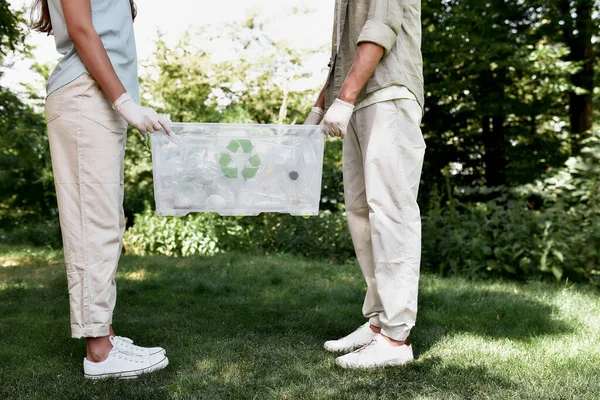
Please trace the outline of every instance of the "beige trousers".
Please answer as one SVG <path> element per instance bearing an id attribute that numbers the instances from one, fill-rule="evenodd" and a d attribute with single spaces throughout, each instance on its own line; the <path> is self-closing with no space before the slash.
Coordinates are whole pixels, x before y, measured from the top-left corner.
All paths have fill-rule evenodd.
<path id="1" fill-rule="evenodd" d="M 344 141 L 343 166 L 346 210 L 351 234 L 357 257 L 367 284 L 367 292 L 362 311 L 373 325 L 381 327 L 384 335 L 400 341 L 407 339 L 416 320 L 421 249 L 421 220 L 417 197 L 426 146 L 420 128 L 422 110 L 415 100 L 401 99 L 376 103 L 356 111 L 351 120 L 347 135 Z"/>
<path id="2" fill-rule="evenodd" d="M 123 209 L 124 184 L 123 179 L 127 124 L 111 107 L 109 102 L 93 78 L 86 74 L 51 94 L 46 101 L 46 112 L 50 147 L 67 270 L 71 315 L 71 329 L 73 338 L 108 336 L 116 299 L 115 274 L 122 248 L 122 241 L 125 225 Z"/>

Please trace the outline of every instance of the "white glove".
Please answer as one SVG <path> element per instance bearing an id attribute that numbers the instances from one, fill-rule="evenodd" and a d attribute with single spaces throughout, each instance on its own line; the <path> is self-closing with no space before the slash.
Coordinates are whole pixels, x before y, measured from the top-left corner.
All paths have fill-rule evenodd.
<path id="1" fill-rule="evenodd" d="M 112 107 L 116 111 L 130 124 L 137 128 L 144 137 L 148 133 L 152 133 L 164 129 L 167 134 L 171 134 L 170 124 L 171 122 L 167 116 L 160 115 L 154 110 L 150 108 L 141 106 L 135 103 L 127 93 L 123 93 L 115 102 Z"/>
<path id="2" fill-rule="evenodd" d="M 325 115 L 323 121 L 324 131 L 326 135 L 333 136 L 337 136 L 343 138 L 346 134 L 354 109 L 354 105 L 343 101 L 337 98 Z"/>
<path id="3" fill-rule="evenodd" d="M 324 111 L 322 108 L 318 107 L 313 107 L 309 115 L 304 123 L 304 125 L 319 125 L 323 119 L 324 115 Z"/>

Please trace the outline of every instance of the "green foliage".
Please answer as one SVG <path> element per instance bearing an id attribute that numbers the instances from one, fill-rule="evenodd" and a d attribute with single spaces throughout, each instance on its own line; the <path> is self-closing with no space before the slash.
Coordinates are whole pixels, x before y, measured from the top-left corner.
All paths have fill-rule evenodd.
<path id="1" fill-rule="evenodd" d="M 584 177 L 577 171 L 597 165 L 597 161 L 572 158 L 565 164 L 573 146 L 567 127 L 569 95 L 575 89 L 571 77 L 579 71 L 582 65 L 567 58 L 571 48 L 560 40 L 560 25 L 547 19 L 550 6 L 543 1 L 448 1 L 442 2 L 426 1 L 423 6 L 425 71 L 428 95 L 424 131 L 429 145 L 423 183 L 424 237 L 423 266 L 444 273 L 593 280 L 598 269 L 597 208 L 592 201 L 582 202 L 582 191 L 591 196 L 594 179 L 590 172 Z M 245 23 L 204 28 L 183 38 L 180 44 L 171 49 L 159 40 L 151 75 L 143 80 L 144 92 L 153 94 L 147 102 L 170 114 L 175 121 L 273 123 L 302 121 L 314 92 L 291 92 L 289 83 L 302 78 L 301 62 L 307 55 L 288 50 L 284 44 L 271 41 L 255 17 Z M 354 256 L 343 218 L 343 189 L 341 169 L 342 141 L 327 141 L 321 208 L 328 212 L 307 221 L 287 216 L 266 215 L 239 220 L 195 215 L 180 220 L 155 218 L 147 211 L 138 217 L 127 238 L 131 251 L 140 254 L 206 254 L 237 249 L 268 252 L 281 251 L 341 261 Z M 127 216 L 146 210 L 152 199 L 150 167 L 146 151 L 138 140 L 130 139 Z M 211 58 L 211 46 L 225 43 L 235 49 L 234 61 Z M 441 196 L 435 192 L 451 174 L 457 192 Z M 151 232 L 163 229 L 170 231 L 154 245 Z M 503 185 L 494 190 L 485 188 L 484 184 Z M 556 192 L 571 192 L 558 198 Z"/>
<path id="2" fill-rule="evenodd" d="M 6 0 L 4 0 L 0 2 L 0 60 L 10 52 L 17 50 L 20 47 L 22 47 L 25 34 L 23 14 L 23 10 L 13 11 Z"/>
<path id="3" fill-rule="evenodd" d="M 542 211 L 530 210 L 525 201 L 511 200 L 504 203 L 495 200 L 486 203 L 466 204 L 457 203 L 455 209 L 437 207 L 425 214 L 423 229 L 423 265 L 442 274 L 465 274 L 471 276 L 501 275 L 520 278 L 553 277 L 559 280 L 568 278 L 575 281 L 585 280 L 600 283 L 600 216 L 596 215 L 589 219 L 585 207 L 566 209 L 558 205 Z"/>
<path id="4" fill-rule="evenodd" d="M 150 75 L 142 80 L 143 92 L 154 94 L 147 99 L 147 103 L 170 115 L 173 121 L 195 122 L 278 123 L 298 123 L 304 120 L 316 95 L 315 90 L 293 90 L 293 83 L 308 77 L 301 63 L 311 52 L 298 52 L 283 43 L 272 41 L 265 32 L 265 28 L 255 16 L 245 22 L 219 27 L 203 27 L 198 33 L 186 35 L 176 47 L 168 47 L 162 40 L 158 41 L 156 54 L 152 62 Z M 175 255 L 212 254 L 216 252 L 243 249 L 254 251 L 282 251 L 328 259 L 346 259 L 353 254 L 343 216 L 325 212 L 319 217 L 306 220 L 288 216 L 264 215 L 259 218 L 246 218 L 239 220 L 208 215 L 193 215 L 180 219 L 155 217 L 147 210 L 152 201 L 152 170 L 148 151 L 134 134 L 130 134 L 126 159 L 126 212 L 129 224 L 135 223 L 126 236 L 127 249 L 136 254 L 162 254 Z M 341 168 L 341 140 L 327 141 L 324 169 L 322 206 L 324 210 L 338 212 L 343 209 L 343 192 Z M 210 47 L 217 45 L 228 46 L 236 56 L 233 60 L 214 60 L 210 54 Z"/>
<path id="5" fill-rule="evenodd" d="M 295 124 L 303 121 L 315 98 L 315 89 L 294 89 L 294 83 L 310 76 L 302 66 L 302 61 L 310 56 L 311 52 L 295 50 L 286 43 L 273 41 L 266 32 L 265 27 L 255 16 L 245 22 L 216 27 L 204 26 L 195 34 L 186 34 L 176 47 L 170 47 L 162 40 L 157 41 L 157 48 L 151 64 L 151 75 L 142 80 L 143 92 L 152 93 L 149 103 L 169 114 L 174 122 L 273 123 Z M 211 48 L 218 47 L 227 48 L 228 52 L 235 55 L 224 59 L 215 59 L 211 54 Z"/>
<path id="6" fill-rule="evenodd" d="M 128 131 L 127 144 L 127 148 L 124 165 L 125 165 L 124 172 L 125 194 L 124 209 L 128 226 L 133 225 L 134 215 L 154 206 L 154 193 L 152 167 L 151 151 L 146 145 L 145 140 L 136 129 L 130 127 Z"/>
<path id="7" fill-rule="evenodd" d="M 553 171 L 544 179 L 512 189 L 498 189 L 499 195 L 492 191 L 457 187 L 443 195 L 434 190 L 430 195 L 428 205 L 423 208 L 423 268 L 445 274 L 459 274 L 471 276 L 502 276 L 521 279 L 532 278 L 600 282 L 600 133 L 589 140 L 582 156 L 570 158 L 564 168 Z M 160 254 L 184 256 L 241 250 L 259 253 L 284 252 L 312 258 L 343 262 L 353 258 L 354 254 L 345 216 L 342 212 L 323 211 L 320 216 L 306 220 L 286 215 L 265 214 L 257 218 L 224 218 L 214 215 L 197 214 L 182 218 L 161 218 L 148 211 L 136 217 L 134 227 L 129 230 L 125 239 L 127 250 L 135 254 Z M 451 182 L 449 177 L 445 188 L 450 188 Z M 337 141 L 328 142 L 335 147 Z"/>
<path id="8" fill-rule="evenodd" d="M 220 250 L 217 246 L 217 240 L 215 232 L 215 225 L 221 222 L 208 215 L 199 215 L 188 218 L 159 218 L 150 212 L 136 217 L 134 227 L 128 230 L 124 241 L 125 249 L 130 253 L 139 255 L 156 254 L 171 256 L 192 255 L 196 254 L 205 255 L 213 255 Z"/>
<path id="9" fill-rule="evenodd" d="M 564 24 L 558 23 L 564 12 L 590 0 L 544 2 L 540 0 L 446 1 L 423 1 L 423 43 L 427 104 L 423 128 L 428 146 L 421 197 L 423 215 L 423 267 L 445 274 L 492 275 L 597 281 L 600 250 L 598 180 L 600 175 L 597 136 L 572 135 L 568 128 L 572 93 L 583 94 L 573 78 L 591 64 L 572 56 L 573 43 L 565 39 L 578 21 L 568 18 Z M 155 56 L 147 64 L 149 73 L 141 78 L 144 103 L 170 115 L 175 122 L 302 123 L 314 99 L 316 89 L 297 84 L 309 76 L 302 63 L 314 52 L 296 50 L 269 37 L 267 28 L 256 15 L 243 23 L 204 27 L 183 37 L 176 47 L 159 40 Z M 151 153 L 137 131 L 130 130 L 125 166 L 127 249 L 134 254 L 206 255 L 237 250 L 262 253 L 283 252 L 339 262 L 354 258 L 343 212 L 342 140 L 327 140 L 320 216 L 306 220 L 285 215 L 266 214 L 256 218 L 223 218 L 212 215 L 192 215 L 185 218 L 158 218 L 150 211 L 154 204 Z M 30 89 L 18 96 L 0 87 L 0 197 L 0 241 L 58 245 L 60 240 L 46 132 L 38 107 L 41 99 Z M 28 48 L 23 42 L 23 13 L 11 11 L 5 2 L 0 4 L 0 61 L 16 52 L 28 56 Z M 231 56 L 218 59 L 212 56 L 214 47 L 228 48 Z M 49 66 L 35 65 L 39 75 L 47 77 Z M 577 157 L 568 158 L 575 148 L 585 147 Z M 597 26 L 600 13 L 591 16 Z M 598 79 L 597 56 L 593 61 Z M 596 87 L 595 102 L 600 94 Z"/>
<path id="10" fill-rule="evenodd" d="M 0 161 L 0 241 L 10 243 L 27 243 L 39 245 L 60 245 L 60 232 L 58 228 L 50 157 L 44 118 L 36 109 L 39 104 L 39 97 L 29 88 L 21 95 L 17 95 L 7 88 L 0 86 Z M 30 57 L 29 46 L 24 43 L 26 29 L 23 11 L 13 11 L 3 0 L 0 4 L 0 79 L 4 68 L 9 67 L 7 57 Z"/>
<path id="11" fill-rule="evenodd" d="M 47 137 L 45 130 L 45 122 L 42 116 L 35 112 L 30 106 L 25 104 L 15 95 L 9 91 L 0 87 L 0 125 L 4 128 L 0 129 L 0 203 L 9 208 L 25 208 L 30 211 L 48 210 L 52 201 L 52 178 Z"/>
<path id="12" fill-rule="evenodd" d="M 326 140 L 324 159 L 322 183 L 321 202 L 320 206 L 322 210 L 335 211 L 344 211 L 344 196 L 342 166 L 342 152 L 343 140 L 333 139 L 331 140 Z"/>
<path id="13" fill-rule="evenodd" d="M 265 214 L 259 227 L 254 225 L 252 235 L 255 240 L 260 240 L 259 244 L 266 252 L 282 252 L 317 259 L 329 260 L 333 262 L 343 262 L 353 257 L 354 251 L 347 226 L 345 214 L 325 211 L 316 216 L 307 219 L 285 215 Z M 246 223 L 254 222 L 249 219 Z"/>
<path id="14" fill-rule="evenodd" d="M 600 283 L 600 132 L 588 139 L 583 155 L 569 159 L 565 168 L 555 171 L 546 178 L 535 183 L 519 187 L 489 201 L 481 202 L 458 201 L 451 192 L 444 198 L 436 192 L 430 199 L 430 205 L 424 216 L 423 231 L 423 265 L 443 273 L 465 273 L 473 276 L 490 274 L 517 277 L 552 277 L 556 279 L 585 280 Z M 458 196 L 464 196 L 465 190 L 457 189 Z"/>
<path id="15" fill-rule="evenodd" d="M 59 249 L 62 244 L 61 232 L 57 212 L 53 211 L 51 215 L 41 215 L 34 213 L 29 213 L 25 215 L 22 213 L 0 213 L 0 243 L 14 245 L 22 245 L 47 246 L 53 249 Z"/>
<path id="16" fill-rule="evenodd" d="M 193 214 L 186 217 L 158 217 L 151 210 L 136 216 L 134 226 L 127 231 L 125 238 L 125 247 L 128 252 L 139 255 L 163 254 L 172 256 L 211 255 L 221 252 L 240 251 L 259 253 L 283 252 L 318 259 L 325 259 L 335 262 L 342 262 L 351 258 L 354 253 L 344 214 L 324 211 L 318 216 L 306 219 L 287 215 L 271 214 L 264 214 L 259 217 L 248 217 L 240 219 L 229 217 L 223 217 L 213 214 Z"/>
<path id="17" fill-rule="evenodd" d="M 309 76 L 302 66 L 302 61 L 313 52 L 293 49 L 284 42 L 273 41 L 267 34 L 264 26 L 256 16 L 247 21 L 218 27 L 210 26 L 202 27 L 198 32 L 186 34 L 176 46 L 168 46 L 163 40 L 158 40 L 155 55 L 148 66 L 149 74 L 142 77 L 142 92 L 147 93 L 142 102 L 168 114 L 174 122 L 264 123 L 280 123 L 293 124 L 303 122 L 316 96 L 316 89 L 294 89 L 294 84 Z M 150 152 L 143 144 L 137 131 L 130 129 L 125 164 L 125 185 L 126 191 L 125 210 L 129 225 L 133 224 L 134 214 L 142 212 L 154 204 L 153 195 L 152 168 Z M 328 209 L 339 209 L 341 192 L 341 172 L 340 167 L 341 143 L 328 144 L 324 182 L 327 195 L 323 205 Z M 233 60 L 217 60 L 212 57 L 210 49 L 220 45 L 236 55 Z"/>
<path id="18" fill-rule="evenodd" d="M 574 50 L 571 42 L 565 42 L 562 32 L 577 28 L 569 27 L 569 19 L 579 11 L 577 3 L 590 3 L 590 0 L 566 1 L 538 1 L 496 0 L 483 2 L 476 0 L 455 0 L 441 1 L 430 0 L 423 3 L 423 47 L 427 97 L 424 129 L 428 146 L 425 174 L 431 178 L 426 181 L 425 193 L 429 193 L 429 185 L 443 184 L 444 179 L 440 172 L 449 165 L 460 166 L 456 179 L 458 185 L 517 186 L 531 182 L 543 176 L 547 169 L 560 167 L 579 145 L 579 136 L 570 134 L 568 127 L 569 123 L 571 94 L 579 91 L 573 77 L 579 73 L 584 63 L 570 56 Z M 556 13 L 559 3 L 566 4 L 569 18 L 566 23 L 561 13 Z M 595 22 L 599 21 L 600 2 L 595 4 Z M 585 19 L 580 14 L 577 19 Z"/>
<path id="19" fill-rule="evenodd" d="M 48 142 L 44 117 L 35 109 L 39 104 L 39 97 L 28 89 L 24 94 L 18 95 L 6 88 L 0 86 L 0 161 L 0 239 L 5 242 L 14 243 L 28 243 L 38 245 L 60 245 L 60 233 L 58 226 L 56 205 Z M 24 47 L 15 42 L 11 48 L 27 54 Z M 13 17 L 21 24 L 21 13 L 16 13 Z M 3 55 L 0 51 L 0 63 Z M 19 35 L 15 40 L 21 40 Z"/>

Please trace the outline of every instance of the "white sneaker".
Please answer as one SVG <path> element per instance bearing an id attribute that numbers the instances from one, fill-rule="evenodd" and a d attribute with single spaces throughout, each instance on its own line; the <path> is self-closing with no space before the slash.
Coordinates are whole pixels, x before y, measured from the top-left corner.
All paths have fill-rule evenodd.
<path id="1" fill-rule="evenodd" d="M 114 336 L 113 346 L 117 347 L 121 352 L 129 354 L 138 355 L 150 355 L 159 354 L 166 355 L 166 351 L 160 347 L 144 347 L 138 346 L 134 344 L 133 340 L 128 338 L 119 336 Z"/>
<path id="2" fill-rule="evenodd" d="M 328 341 L 324 343 L 324 348 L 331 352 L 348 352 L 370 343 L 377 334 L 371 330 L 369 321 L 367 322 L 352 333 L 340 339 Z"/>
<path id="3" fill-rule="evenodd" d="M 392 346 L 386 338 L 378 333 L 372 342 L 353 352 L 337 358 L 335 363 L 344 368 L 355 368 L 362 369 L 403 365 L 412 362 L 414 359 L 412 347 L 411 345 Z"/>
<path id="4" fill-rule="evenodd" d="M 112 336 L 110 339 L 113 345 L 113 349 L 110 352 L 106 360 L 96 363 L 90 361 L 84 358 L 84 371 L 86 379 L 105 379 L 109 378 L 130 379 L 136 378 L 140 375 L 150 373 L 165 368 L 168 364 L 168 359 L 163 353 L 136 355 L 122 352 L 119 348 L 116 340 Z"/>

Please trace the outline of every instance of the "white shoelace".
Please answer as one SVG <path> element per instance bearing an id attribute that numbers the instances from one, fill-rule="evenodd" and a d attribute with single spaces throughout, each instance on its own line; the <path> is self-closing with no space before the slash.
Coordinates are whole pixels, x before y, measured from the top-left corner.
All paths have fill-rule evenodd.
<path id="1" fill-rule="evenodd" d="M 111 337 L 111 342 L 113 346 L 113 349 L 117 351 L 116 356 L 121 359 L 138 363 L 144 362 L 138 356 L 126 353 L 121 350 L 125 349 L 131 349 L 137 353 L 140 353 L 139 356 L 143 354 L 138 350 L 137 346 L 131 344 L 119 337 Z"/>
<path id="2" fill-rule="evenodd" d="M 114 337 L 113 345 L 119 349 L 128 350 L 137 354 L 142 355 L 145 353 L 144 349 L 139 346 L 134 345 L 132 340 L 130 339 L 118 336 Z"/>
<path id="3" fill-rule="evenodd" d="M 116 336 L 114 336 L 115 339 L 122 342 L 130 344 L 133 344 L 133 340 L 126 337 Z"/>
<path id="4" fill-rule="evenodd" d="M 121 360 L 124 360 L 130 362 L 139 363 L 143 363 L 143 360 L 142 360 L 138 357 L 133 358 L 135 357 L 133 356 L 125 354 L 127 353 L 118 352 L 116 355 L 117 358 Z"/>

